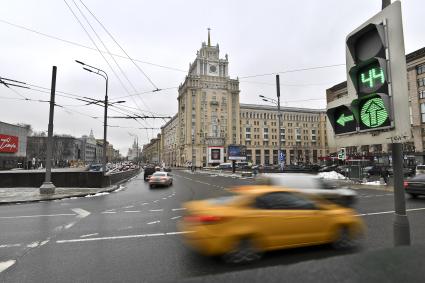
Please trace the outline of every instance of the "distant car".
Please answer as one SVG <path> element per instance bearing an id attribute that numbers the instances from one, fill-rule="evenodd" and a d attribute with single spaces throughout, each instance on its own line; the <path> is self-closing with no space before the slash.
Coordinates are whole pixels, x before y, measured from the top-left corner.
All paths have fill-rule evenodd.
<path id="1" fill-rule="evenodd" d="M 340 187 L 335 181 L 323 179 L 315 175 L 299 173 L 294 174 L 286 173 L 283 174 L 277 174 L 269 175 L 260 180 L 259 182 L 273 186 L 280 186 L 282 187 L 296 189 L 308 194 L 315 194 L 335 203 L 346 206 L 350 206 L 354 204 L 357 199 L 357 193 L 353 190 L 347 187 Z"/>
<path id="2" fill-rule="evenodd" d="M 149 184 L 150 188 L 152 188 L 156 186 L 171 186 L 173 183 L 173 179 L 170 173 L 166 172 L 156 172 L 152 174 L 152 175 L 149 179 Z"/>
<path id="3" fill-rule="evenodd" d="M 88 171 L 93 172 L 102 171 L 102 164 L 91 164 L 88 169 Z"/>
<path id="4" fill-rule="evenodd" d="M 212 256 L 221 256 L 226 262 L 234 264 L 250 262 L 260 258 L 261 254 L 266 251 L 331 243 L 336 248 L 342 249 L 356 247 L 357 239 L 364 233 L 364 225 L 362 219 L 356 215 L 354 210 L 336 205 L 321 199 L 313 197 L 292 189 L 283 189 L 267 186 L 247 186 L 244 190 L 240 190 L 236 195 L 185 203 L 186 215 L 179 224 L 179 230 L 191 233 L 183 233 L 184 240 L 189 246 L 203 255 Z"/>
<path id="5" fill-rule="evenodd" d="M 146 166 L 144 170 L 144 181 L 147 181 L 148 180 L 148 176 L 149 176 L 155 173 L 156 172 L 155 167 L 151 166 Z"/>
<path id="6" fill-rule="evenodd" d="M 421 174 L 404 181 L 404 184 L 405 192 L 409 194 L 412 198 L 416 198 L 419 195 L 425 195 L 425 174 Z"/>
<path id="7" fill-rule="evenodd" d="M 171 167 L 169 167 L 165 166 L 164 168 L 163 166 L 163 171 L 166 172 L 171 172 L 171 170 L 172 172 Z"/>

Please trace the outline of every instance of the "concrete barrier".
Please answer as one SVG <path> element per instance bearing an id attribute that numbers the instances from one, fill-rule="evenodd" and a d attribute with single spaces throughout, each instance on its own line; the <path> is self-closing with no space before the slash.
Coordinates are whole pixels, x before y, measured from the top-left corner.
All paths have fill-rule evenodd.
<path id="1" fill-rule="evenodd" d="M 52 172 L 52 181 L 55 186 L 60 187 L 96 188 L 105 187 L 124 181 L 138 174 L 141 170 L 135 169 L 103 176 L 102 172 L 91 172 L 87 171 L 81 172 Z M 17 187 L 40 187 L 45 179 L 45 172 L 29 172 L 22 171 L 18 172 L 0 172 L 0 188 Z"/>

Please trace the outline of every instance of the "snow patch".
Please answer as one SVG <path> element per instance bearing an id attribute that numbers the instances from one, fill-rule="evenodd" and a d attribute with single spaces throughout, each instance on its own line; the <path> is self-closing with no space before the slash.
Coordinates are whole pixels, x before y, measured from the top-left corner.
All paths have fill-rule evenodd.
<path id="1" fill-rule="evenodd" d="M 97 193 L 95 194 L 84 196 L 88 198 L 93 197 L 107 195 L 111 193 L 108 192 L 100 192 L 102 193 Z"/>
<path id="2" fill-rule="evenodd" d="M 342 179 L 346 179 L 345 176 L 334 171 L 330 171 L 332 172 L 321 172 L 317 175 L 321 178 L 326 179 L 335 179 L 337 180 Z"/>
<path id="3" fill-rule="evenodd" d="M 373 181 L 369 182 L 364 182 L 360 184 L 364 185 L 381 185 L 380 181 Z"/>

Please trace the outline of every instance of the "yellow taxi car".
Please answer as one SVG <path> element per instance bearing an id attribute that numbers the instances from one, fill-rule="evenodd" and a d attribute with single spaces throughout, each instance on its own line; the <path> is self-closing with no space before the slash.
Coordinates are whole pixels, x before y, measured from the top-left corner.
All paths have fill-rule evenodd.
<path id="1" fill-rule="evenodd" d="M 245 186 L 237 189 L 235 195 L 219 198 L 188 202 L 184 205 L 187 214 L 179 224 L 179 230 L 187 232 L 183 234 L 186 243 L 192 248 L 202 254 L 213 256 L 222 256 L 226 262 L 233 263 L 248 262 L 260 258 L 262 252 L 279 249 L 331 243 L 337 248 L 349 248 L 354 247 L 359 237 L 363 234 L 364 228 L 362 220 L 356 216 L 354 210 L 331 203 L 319 198 L 304 194 L 298 191 L 280 187 L 260 186 Z"/>

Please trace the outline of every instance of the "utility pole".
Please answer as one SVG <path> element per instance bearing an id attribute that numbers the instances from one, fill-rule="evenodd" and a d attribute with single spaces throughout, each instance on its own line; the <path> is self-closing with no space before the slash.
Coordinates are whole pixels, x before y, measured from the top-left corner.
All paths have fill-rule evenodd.
<path id="1" fill-rule="evenodd" d="M 45 180 L 40 188 L 40 194 L 53 194 L 55 191 L 55 187 L 51 180 L 51 165 L 53 141 L 53 125 L 54 115 L 55 97 L 56 79 L 57 67 L 53 65 L 52 73 L 51 94 L 50 103 L 49 120 L 48 129 L 47 148 L 46 165 L 45 163 L 46 171 L 45 176 Z"/>
<path id="2" fill-rule="evenodd" d="M 277 74 L 276 77 L 276 83 L 277 97 L 278 117 L 278 158 L 280 166 L 280 170 L 283 171 L 284 164 L 284 160 L 281 160 L 282 153 L 281 146 L 281 119 L 280 100 L 280 81 L 279 74 Z"/>

